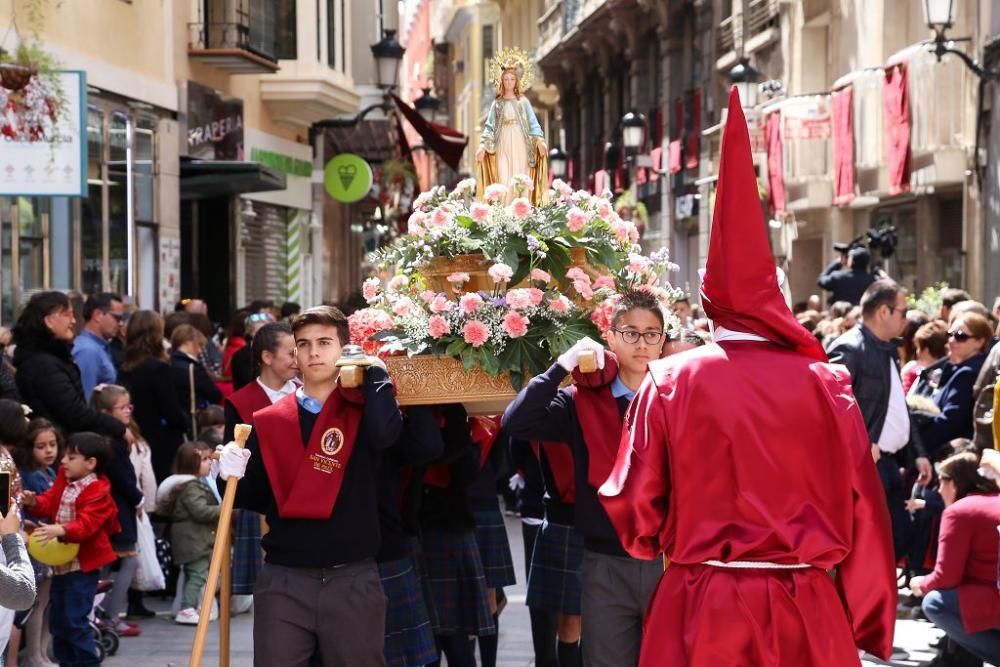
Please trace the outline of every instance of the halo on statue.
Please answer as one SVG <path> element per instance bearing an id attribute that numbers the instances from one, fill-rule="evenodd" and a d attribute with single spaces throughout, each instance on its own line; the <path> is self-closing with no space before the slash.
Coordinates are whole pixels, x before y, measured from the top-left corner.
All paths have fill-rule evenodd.
<path id="1" fill-rule="evenodd" d="M 491 80 L 494 86 L 499 86 L 502 75 L 505 70 L 513 69 L 518 78 L 519 88 L 522 93 L 526 92 L 532 85 L 534 77 L 534 64 L 530 55 L 525 51 L 517 47 L 507 47 L 498 52 L 491 60 L 490 64 Z"/>

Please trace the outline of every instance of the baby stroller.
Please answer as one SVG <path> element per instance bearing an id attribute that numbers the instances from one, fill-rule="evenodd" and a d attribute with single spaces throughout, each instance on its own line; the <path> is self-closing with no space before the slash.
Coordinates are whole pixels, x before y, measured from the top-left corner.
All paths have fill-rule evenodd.
<path id="1" fill-rule="evenodd" d="M 120 637 L 114 629 L 113 625 L 106 613 L 100 605 L 113 584 L 113 580 L 101 580 L 98 584 L 93 607 L 89 618 L 91 627 L 95 634 L 99 655 L 99 659 L 103 661 L 106 657 L 115 655 L 120 645 Z"/>

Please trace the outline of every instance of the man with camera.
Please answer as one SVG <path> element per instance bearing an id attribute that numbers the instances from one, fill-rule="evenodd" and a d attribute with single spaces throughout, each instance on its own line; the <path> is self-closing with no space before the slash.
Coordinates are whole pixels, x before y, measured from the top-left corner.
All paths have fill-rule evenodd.
<path id="1" fill-rule="evenodd" d="M 830 302 L 847 301 L 854 305 L 858 305 L 865 291 L 876 279 L 869 270 L 871 256 L 867 248 L 858 245 L 838 243 L 833 245 L 839 256 L 820 275 L 817 282 L 820 287 L 831 292 Z"/>

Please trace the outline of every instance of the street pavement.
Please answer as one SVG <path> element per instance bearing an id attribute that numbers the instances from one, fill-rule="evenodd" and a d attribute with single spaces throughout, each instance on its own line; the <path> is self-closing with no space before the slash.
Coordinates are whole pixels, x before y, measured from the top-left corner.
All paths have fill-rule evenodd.
<path id="1" fill-rule="evenodd" d="M 195 628 L 175 625 L 167 615 L 169 603 L 154 599 L 147 601 L 147 605 L 161 612 L 157 618 L 141 622 L 142 636 L 135 638 L 122 638 L 118 653 L 103 663 L 109 667 L 181 667 L 188 664 Z M 507 526 L 519 584 L 506 590 L 509 602 L 500 619 L 499 665 L 503 667 L 529 667 L 534 664 L 527 608 L 523 605 L 525 599 L 523 545 L 519 520 L 514 517 L 507 517 Z M 926 621 L 900 620 L 896 623 L 895 645 L 900 649 L 899 658 L 887 663 L 866 657 L 863 663 L 866 667 L 877 665 L 892 665 L 898 667 L 914 667 L 931 659 L 934 654 L 929 645 L 940 637 L 941 633 Z M 231 625 L 232 645 L 229 664 L 233 667 L 250 667 L 252 663 L 252 615 L 244 614 L 234 618 Z M 206 667 L 213 667 L 218 664 L 218 623 L 212 623 L 210 634 L 202 664 Z"/>

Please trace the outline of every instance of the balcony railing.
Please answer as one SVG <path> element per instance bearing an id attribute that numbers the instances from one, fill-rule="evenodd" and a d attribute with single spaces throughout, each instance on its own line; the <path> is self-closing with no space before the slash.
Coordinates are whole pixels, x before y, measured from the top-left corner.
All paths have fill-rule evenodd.
<path id="1" fill-rule="evenodd" d="M 261 26 L 256 29 L 247 23 L 231 22 L 223 23 L 200 22 L 189 24 L 189 56 L 210 63 L 221 69 L 236 73 L 275 72 L 278 68 L 276 53 L 276 40 L 274 31 L 262 30 L 265 26 Z"/>
<path id="2" fill-rule="evenodd" d="M 556 0 L 552 5 L 538 21 L 539 31 L 539 38 L 538 55 L 540 59 L 553 50 L 559 43 L 564 33 L 564 8 L 565 4 L 574 0 Z"/>
<path id="3" fill-rule="evenodd" d="M 735 42 L 734 37 L 734 16 L 729 16 L 721 21 L 718 27 L 717 36 L 717 55 L 721 56 L 734 49 Z"/>
<path id="4" fill-rule="evenodd" d="M 748 38 L 756 35 L 771 27 L 777 27 L 779 22 L 779 0 L 750 0 L 745 7 L 746 16 L 745 20 L 746 31 Z"/>

